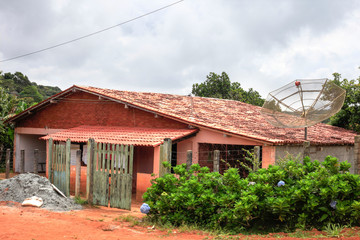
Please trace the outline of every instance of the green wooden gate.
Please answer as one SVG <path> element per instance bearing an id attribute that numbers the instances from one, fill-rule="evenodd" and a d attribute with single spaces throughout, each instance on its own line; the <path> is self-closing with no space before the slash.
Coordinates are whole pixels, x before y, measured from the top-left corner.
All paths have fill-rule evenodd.
<path id="1" fill-rule="evenodd" d="M 111 207 L 126 209 L 130 210 L 131 206 L 132 184 L 133 160 L 133 151 L 134 147 L 130 145 L 108 144 L 102 143 L 94 143 L 94 151 L 93 164 L 89 165 L 93 168 L 93 181 L 92 194 L 93 204 L 108 206 L 109 202 Z"/>
<path id="2" fill-rule="evenodd" d="M 48 159 L 48 172 L 49 180 L 61 191 L 67 196 L 70 196 L 70 159 L 71 155 L 70 151 L 71 141 L 68 139 L 65 144 L 57 143 L 53 143 L 53 141 L 50 137 L 48 144 L 49 144 Z"/>

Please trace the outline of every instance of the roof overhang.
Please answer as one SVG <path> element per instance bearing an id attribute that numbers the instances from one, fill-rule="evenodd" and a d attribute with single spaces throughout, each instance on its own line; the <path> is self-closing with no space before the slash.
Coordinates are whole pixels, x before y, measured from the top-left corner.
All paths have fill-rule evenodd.
<path id="1" fill-rule="evenodd" d="M 102 143 L 119 144 L 141 146 L 150 146 L 154 147 L 162 144 L 166 138 L 170 138 L 174 142 L 193 136 L 200 130 L 196 129 L 174 129 L 152 128 L 125 127 L 95 126 L 80 126 L 73 128 L 67 129 L 59 132 L 42 137 L 39 139 L 46 140 L 51 138 L 55 141 L 65 141 L 69 139 L 73 142 L 83 143 L 88 141 L 91 138 L 98 142 Z"/>

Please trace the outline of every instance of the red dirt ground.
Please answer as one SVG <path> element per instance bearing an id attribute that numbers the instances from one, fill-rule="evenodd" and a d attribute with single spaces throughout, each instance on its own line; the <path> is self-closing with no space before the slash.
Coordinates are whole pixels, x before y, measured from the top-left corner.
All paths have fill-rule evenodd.
<path id="1" fill-rule="evenodd" d="M 131 223 L 122 221 L 114 220 L 121 215 L 132 215 L 140 218 L 144 215 L 137 210 L 129 211 L 104 207 L 92 208 L 85 208 L 85 210 L 65 212 L 52 212 L 47 210 L 29 207 L 22 207 L 19 203 L 7 202 L 0 202 L 0 239 L 22 240 L 26 239 L 45 240 L 50 239 L 54 240 L 61 239 L 75 239 L 98 240 L 102 239 L 111 240 L 115 239 L 128 240 L 128 239 L 137 240 L 153 239 L 182 240 L 219 239 L 230 240 L 239 239 L 299 239 L 287 234 L 281 233 L 277 233 L 259 236 L 254 235 L 250 236 L 229 236 L 215 237 L 202 232 L 182 232 L 175 230 L 161 231 L 157 229 L 151 229 L 151 227 L 131 226 Z M 347 233 L 352 234 L 343 234 L 351 237 L 342 237 L 339 239 L 360 239 L 359 228 L 355 229 L 348 229 Z M 316 239 L 316 235 L 321 233 L 317 231 L 305 232 L 307 236 Z M 330 239 L 322 237 L 319 239 Z"/>

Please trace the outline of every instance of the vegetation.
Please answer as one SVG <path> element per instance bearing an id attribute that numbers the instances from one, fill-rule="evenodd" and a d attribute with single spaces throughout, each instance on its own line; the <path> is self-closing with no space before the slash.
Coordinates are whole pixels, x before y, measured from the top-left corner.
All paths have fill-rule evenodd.
<path id="1" fill-rule="evenodd" d="M 344 104 L 341 110 L 336 114 L 330 118 L 330 124 L 336 126 L 342 127 L 348 129 L 358 132 L 360 132 L 360 77 L 355 80 L 342 79 L 341 74 L 337 73 L 332 74 L 334 77 L 333 82 L 346 90 L 346 96 Z"/>
<path id="2" fill-rule="evenodd" d="M 318 160 L 312 161 L 307 157 L 301 162 L 291 158 L 280 166 L 271 166 L 267 169 L 260 169 L 255 172 L 251 172 L 247 178 L 240 178 L 237 168 L 228 169 L 223 175 L 216 172 L 209 172 L 208 167 L 201 167 L 197 164 L 191 166 L 187 172 L 185 164 L 174 167 L 174 171 L 177 176 L 169 174 L 154 180 L 152 185 L 144 195 L 144 200 L 151 208 L 148 217 L 152 222 L 167 225 L 179 226 L 183 224 L 190 225 L 196 225 L 203 228 L 212 229 L 217 229 L 235 233 L 245 231 L 286 231 L 299 229 L 331 229 L 326 226 L 342 226 L 338 224 L 358 225 L 360 218 L 360 176 L 349 173 L 350 164 L 346 162 L 339 163 L 335 157 L 327 156 L 322 164 Z"/>
<path id="3" fill-rule="evenodd" d="M 231 82 L 228 75 L 223 71 L 221 75 L 215 74 L 217 73 L 210 72 L 205 82 L 198 84 L 193 84 L 192 89 L 192 94 L 202 97 L 208 97 L 224 99 L 228 99 L 240 101 L 258 106 L 262 106 L 264 102 L 259 93 L 251 88 L 248 91 L 244 90 L 238 82 Z"/>
<path id="4" fill-rule="evenodd" d="M 19 72 L 13 73 L 15 74 L 9 73 L 2 73 L 0 70 L 0 86 L 6 90 L 8 94 L 15 96 L 28 104 L 29 106 L 39 102 L 61 91 L 61 89 L 57 87 L 38 85 L 34 82 L 30 82 L 27 76 Z"/>
<path id="5" fill-rule="evenodd" d="M 4 164 L 5 150 L 13 147 L 13 143 L 14 133 L 13 126 L 5 126 L 3 122 L 15 114 L 19 113 L 29 107 L 51 96 L 52 95 L 61 91 L 58 87 L 53 87 L 38 85 L 35 83 L 29 81 L 28 77 L 19 72 L 13 73 L 2 73 L 0 70 L 0 169 L 2 169 Z"/>
<path id="6" fill-rule="evenodd" d="M 82 205 L 88 205 L 89 204 L 87 200 L 82 198 L 79 196 L 75 196 L 74 201 L 76 203 Z"/>
<path id="7" fill-rule="evenodd" d="M 1 169 L 3 167 L 4 161 L 1 161 L 5 156 L 5 150 L 8 148 L 12 148 L 13 144 L 13 128 L 10 126 L 5 126 L 4 123 L 9 117 L 18 112 L 23 110 L 26 106 L 25 102 L 20 101 L 14 96 L 10 94 L 7 93 L 6 90 L 0 87 L 0 167 Z"/>

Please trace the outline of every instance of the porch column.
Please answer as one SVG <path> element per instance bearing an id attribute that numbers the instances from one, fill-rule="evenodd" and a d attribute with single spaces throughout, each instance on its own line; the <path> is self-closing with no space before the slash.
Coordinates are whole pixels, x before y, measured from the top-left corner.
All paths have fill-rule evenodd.
<path id="1" fill-rule="evenodd" d="M 275 154 L 276 148 L 277 147 L 273 146 L 265 145 L 267 146 L 263 146 L 262 151 L 262 168 L 268 168 L 269 165 L 274 165 L 275 163 Z"/>
<path id="2" fill-rule="evenodd" d="M 160 145 L 155 147 L 154 148 L 153 168 L 153 172 L 158 178 L 159 174 L 160 168 L 159 170 L 160 162 Z"/>

